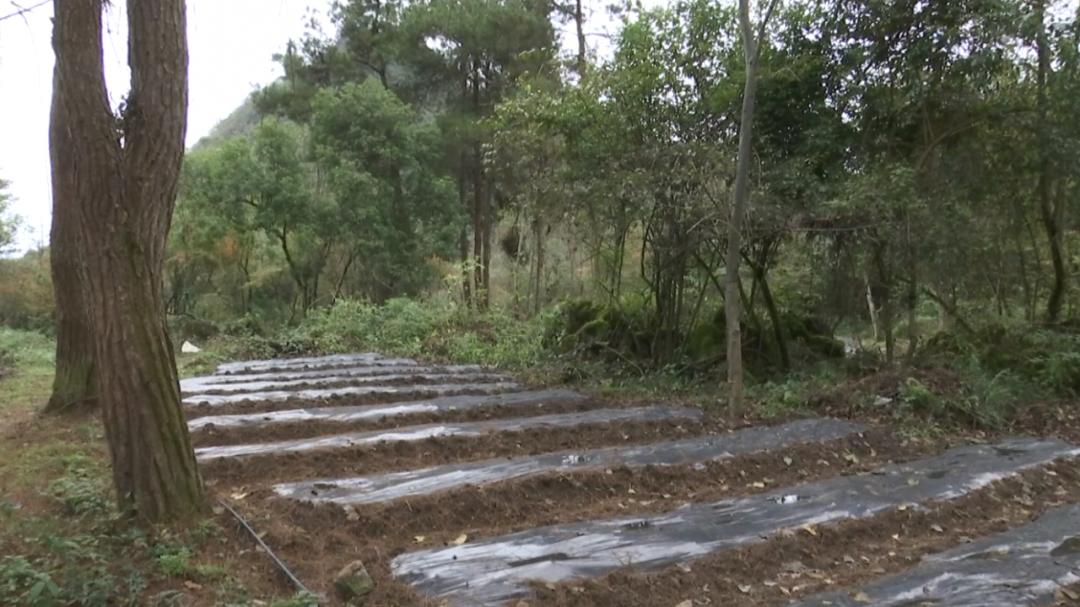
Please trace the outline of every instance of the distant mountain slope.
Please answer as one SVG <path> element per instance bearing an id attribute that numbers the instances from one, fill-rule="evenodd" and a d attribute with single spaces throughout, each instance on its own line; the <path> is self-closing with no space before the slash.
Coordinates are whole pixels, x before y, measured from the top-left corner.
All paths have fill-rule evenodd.
<path id="1" fill-rule="evenodd" d="M 227 139 L 248 133 L 259 123 L 260 117 L 250 95 L 246 100 L 224 119 L 212 128 L 209 134 L 202 138 L 194 145 L 192 149 L 199 149 Z"/>

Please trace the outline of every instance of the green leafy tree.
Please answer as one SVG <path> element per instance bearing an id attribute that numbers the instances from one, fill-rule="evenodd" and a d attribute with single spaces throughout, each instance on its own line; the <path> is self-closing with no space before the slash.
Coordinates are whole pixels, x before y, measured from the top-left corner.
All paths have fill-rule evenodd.
<path id="1" fill-rule="evenodd" d="M 438 174 L 440 134 L 432 121 L 420 121 L 415 112 L 373 78 L 363 82 L 321 91 L 313 102 L 312 139 L 315 160 L 324 172 L 336 208 L 331 212 L 339 230 L 346 235 L 344 270 L 338 278 L 335 295 L 340 294 L 351 269 L 358 276 L 362 294 L 378 302 L 397 295 L 418 293 L 432 281 L 425 259 L 432 256 L 450 257 L 459 230 L 460 213 L 454 204 L 454 186 L 450 180 Z"/>

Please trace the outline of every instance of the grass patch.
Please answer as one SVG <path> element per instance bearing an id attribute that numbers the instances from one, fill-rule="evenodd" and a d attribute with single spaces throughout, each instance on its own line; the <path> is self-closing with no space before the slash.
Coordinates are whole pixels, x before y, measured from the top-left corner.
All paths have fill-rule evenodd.
<path id="1" fill-rule="evenodd" d="M 36 414 L 48 399 L 53 373 L 53 343 L 45 334 L 0 328 L 0 364 L 7 370 L 0 374 L 0 605 L 24 605 L 28 607 L 203 604 L 244 606 L 257 604 L 240 576 L 251 568 L 239 566 L 247 557 L 237 554 L 244 546 L 232 545 L 232 538 L 211 518 L 180 528 L 138 529 L 116 515 L 103 430 L 96 416 L 41 417 Z"/>

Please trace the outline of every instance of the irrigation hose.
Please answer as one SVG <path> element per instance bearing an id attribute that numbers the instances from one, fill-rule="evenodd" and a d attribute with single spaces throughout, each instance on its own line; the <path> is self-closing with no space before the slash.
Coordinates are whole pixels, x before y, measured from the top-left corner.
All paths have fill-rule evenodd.
<path id="1" fill-rule="evenodd" d="M 228 511 L 248 532 L 253 537 L 257 543 L 292 583 L 298 591 L 314 596 L 314 595 L 296 576 L 287 566 L 271 549 L 262 539 L 249 523 L 236 510 L 223 500 L 219 499 L 218 503 Z"/>

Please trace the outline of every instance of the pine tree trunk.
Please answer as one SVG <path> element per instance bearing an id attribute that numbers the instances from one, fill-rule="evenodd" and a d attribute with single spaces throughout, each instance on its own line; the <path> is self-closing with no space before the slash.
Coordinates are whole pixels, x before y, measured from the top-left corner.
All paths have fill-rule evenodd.
<path id="1" fill-rule="evenodd" d="M 162 276 L 166 239 L 172 215 L 183 154 L 187 103 L 187 50 L 184 0 L 128 3 L 129 50 L 132 84 L 121 137 L 109 107 L 102 62 L 102 0 L 56 0 L 53 43 L 56 56 L 55 99 L 52 125 L 53 141 L 68 140 L 69 153 L 55 155 L 59 163 L 54 169 L 54 192 L 64 209 L 75 209 L 84 251 L 80 274 L 93 337 L 96 378 L 120 509 L 144 522 L 164 521 L 193 514 L 202 508 L 202 486 L 181 407 L 175 359 L 165 322 Z"/>

